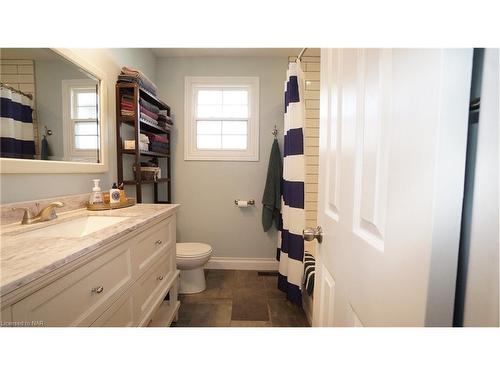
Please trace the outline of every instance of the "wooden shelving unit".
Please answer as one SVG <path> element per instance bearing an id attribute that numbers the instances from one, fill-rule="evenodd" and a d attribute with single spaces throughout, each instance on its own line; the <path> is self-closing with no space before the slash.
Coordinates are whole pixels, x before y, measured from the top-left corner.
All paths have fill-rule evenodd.
<path id="1" fill-rule="evenodd" d="M 127 185 L 135 185 L 136 191 L 136 203 L 142 203 L 142 184 L 154 184 L 154 203 L 171 203 L 171 161 L 170 152 L 166 153 L 162 153 L 150 151 L 143 151 L 139 149 L 139 137 L 142 132 L 165 135 L 168 137 L 170 148 L 172 144 L 171 130 L 162 128 L 154 124 L 140 118 L 140 108 L 139 99 L 141 98 L 157 106 L 162 110 L 166 110 L 170 118 L 170 107 L 158 98 L 136 84 L 130 83 L 118 82 L 116 85 L 116 124 L 117 156 L 118 182 Z M 162 169 L 162 176 L 165 172 L 163 167 L 158 163 L 159 159 L 166 159 L 166 177 L 161 178 L 156 181 L 146 180 L 142 180 L 141 173 L 141 160 L 146 160 L 146 156 L 149 159 L 153 158 Z M 134 130 L 134 136 L 136 148 L 132 150 L 123 149 L 122 126 L 131 126 Z M 135 116 L 121 116 L 121 98 L 124 94 L 132 96 L 135 104 Z M 135 175 L 133 180 L 124 180 L 123 169 L 124 155 L 134 155 Z M 167 201 L 159 201 L 159 189 L 161 185 L 166 186 L 166 191 Z"/>

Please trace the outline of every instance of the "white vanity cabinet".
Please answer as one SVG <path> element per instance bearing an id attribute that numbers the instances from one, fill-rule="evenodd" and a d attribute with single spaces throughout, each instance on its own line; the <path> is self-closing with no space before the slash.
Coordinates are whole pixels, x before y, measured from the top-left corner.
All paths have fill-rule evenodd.
<path id="1" fill-rule="evenodd" d="M 83 259 L 75 260 L 62 270 L 58 270 L 58 276 L 46 281 L 38 288 L 31 286 L 28 294 L 9 306 L 12 322 L 32 322 L 47 326 L 144 326 L 149 323 L 161 304 L 164 321 L 168 324 L 174 319 L 180 304 L 177 299 L 178 281 L 179 272 L 176 268 L 176 220 L 174 214 L 142 226 L 126 234 L 121 238 L 94 251 Z M 168 301 L 164 300 L 168 294 Z"/>

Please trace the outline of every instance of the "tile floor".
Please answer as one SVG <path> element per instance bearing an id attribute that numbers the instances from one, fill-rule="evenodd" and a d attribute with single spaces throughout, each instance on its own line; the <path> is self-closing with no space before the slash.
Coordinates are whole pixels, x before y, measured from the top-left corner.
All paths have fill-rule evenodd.
<path id="1" fill-rule="evenodd" d="M 175 327 L 309 327 L 308 321 L 303 310 L 286 300 L 285 294 L 277 289 L 277 276 L 271 275 L 259 275 L 257 271 L 211 270 L 206 270 L 207 289 L 202 293 L 180 296 L 181 304 L 178 321 L 171 325 Z"/>

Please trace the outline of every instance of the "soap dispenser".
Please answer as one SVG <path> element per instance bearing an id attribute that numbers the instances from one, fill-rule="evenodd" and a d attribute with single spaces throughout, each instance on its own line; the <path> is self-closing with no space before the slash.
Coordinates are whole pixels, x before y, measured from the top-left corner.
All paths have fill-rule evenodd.
<path id="1" fill-rule="evenodd" d="M 116 204 L 120 203 L 120 191 L 117 186 L 116 182 L 114 183 L 113 183 L 112 187 L 109 192 L 110 194 L 110 203 L 112 204 Z"/>
<path id="2" fill-rule="evenodd" d="M 100 186 L 99 187 L 100 179 L 95 179 L 93 180 L 94 184 L 94 187 L 93 187 L 91 196 L 90 201 L 91 204 L 102 204 L 103 202 L 103 198 Z"/>

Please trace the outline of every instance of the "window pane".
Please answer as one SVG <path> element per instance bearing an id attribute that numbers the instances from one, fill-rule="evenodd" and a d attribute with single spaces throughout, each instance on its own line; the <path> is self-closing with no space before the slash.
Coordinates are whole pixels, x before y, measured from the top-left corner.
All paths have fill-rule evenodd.
<path id="1" fill-rule="evenodd" d="M 96 135 L 98 134 L 97 127 L 97 123 L 95 122 L 76 122 L 75 125 L 75 135 Z"/>
<path id="2" fill-rule="evenodd" d="M 97 118 L 96 111 L 96 107 L 94 106 L 79 106 L 77 107 L 76 108 L 76 113 L 77 111 L 75 118 L 78 119 L 93 119 Z"/>
<path id="3" fill-rule="evenodd" d="M 198 135 L 197 138 L 197 148 L 200 149 L 221 149 L 221 136 L 219 135 Z"/>
<path id="4" fill-rule="evenodd" d="M 221 121 L 197 121 L 197 134 L 221 134 Z"/>
<path id="5" fill-rule="evenodd" d="M 223 117 L 228 118 L 247 118 L 248 116 L 248 110 L 246 105 L 224 105 L 223 110 Z"/>
<path id="6" fill-rule="evenodd" d="M 222 117 L 222 106 L 220 105 L 200 105 L 202 104 L 198 105 L 197 117 L 200 118 L 207 118 Z"/>
<path id="7" fill-rule="evenodd" d="M 248 92 L 243 90 L 224 90 L 223 95 L 223 103 L 224 105 L 229 104 L 235 104 L 246 105 L 248 102 Z"/>
<path id="8" fill-rule="evenodd" d="M 91 106 L 95 107 L 96 105 L 96 93 L 94 92 L 78 92 L 76 97 L 77 99 L 76 105 L 79 106 Z"/>
<path id="9" fill-rule="evenodd" d="M 222 135 L 222 148 L 225 149 L 234 149 L 243 150 L 247 149 L 247 136 L 245 135 Z"/>
<path id="10" fill-rule="evenodd" d="M 199 90 L 198 93 L 198 104 L 222 104 L 222 91 L 220 90 Z"/>
<path id="11" fill-rule="evenodd" d="M 76 149 L 89 150 L 97 149 L 98 136 L 77 135 L 75 137 L 75 147 Z"/>
<path id="12" fill-rule="evenodd" d="M 245 135 L 247 134 L 247 121 L 223 121 L 222 126 L 222 134 L 229 135 L 234 135 L 238 134 Z"/>

